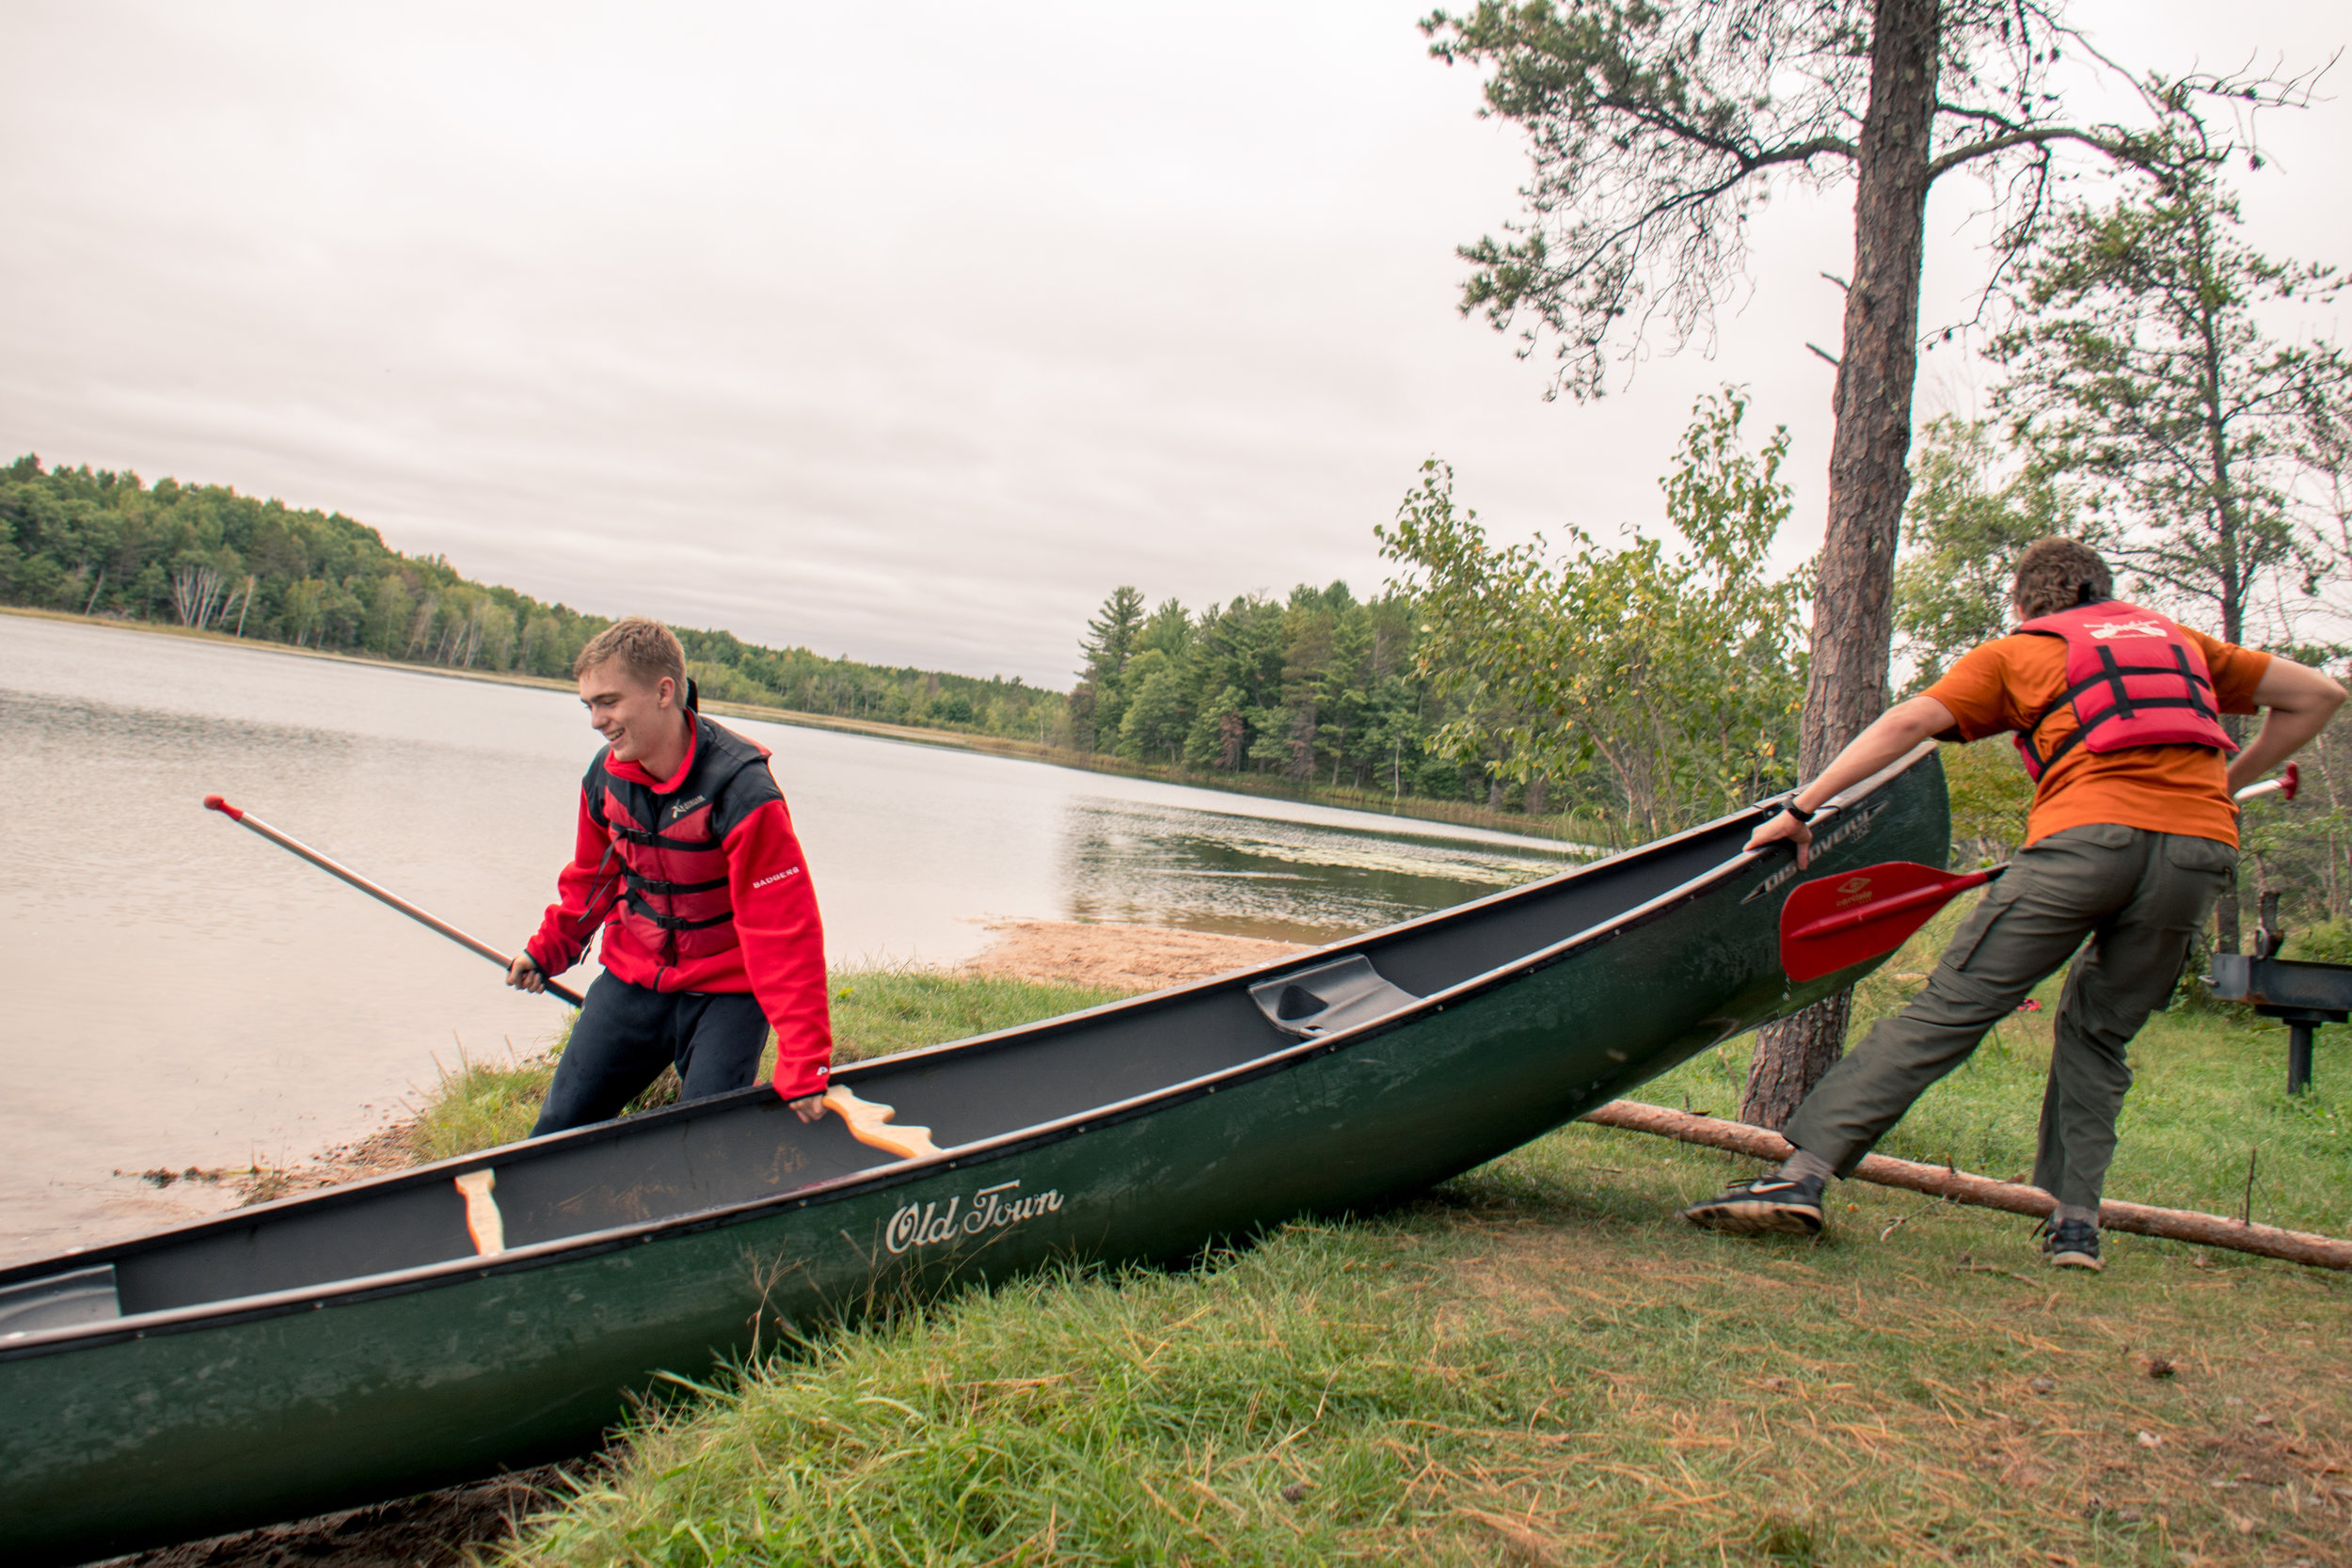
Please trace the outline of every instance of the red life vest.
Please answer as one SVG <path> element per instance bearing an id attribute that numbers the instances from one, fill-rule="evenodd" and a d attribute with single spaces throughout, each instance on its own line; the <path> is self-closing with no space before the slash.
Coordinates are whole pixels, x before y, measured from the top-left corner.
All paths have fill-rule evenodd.
<path id="1" fill-rule="evenodd" d="M 2026 622 L 2019 632 L 2058 638 L 2066 644 L 2065 689 L 2014 739 L 2030 778 L 2036 780 L 2078 742 L 2094 754 L 2138 747 L 2198 744 L 2229 753 L 2238 749 L 2220 724 L 2212 679 L 2201 650 L 2170 621 L 2137 607 L 2115 601 L 2100 601 Z M 2053 714 L 2071 702 L 2079 726 L 2045 754 L 2036 750 L 2035 736 Z"/>
<path id="2" fill-rule="evenodd" d="M 764 763 L 766 749 L 696 714 L 694 754 L 686 778 L 666 793 L 616 775 L 606 767 L 607 753 L 599 753 L 584 784 L 589 815 L 608 834 L 623 873 L 616 920 L 639 948 L 665 968 L 726 952 L 738 945 L 724 840 L 760 803 L 782 797 Z"/>

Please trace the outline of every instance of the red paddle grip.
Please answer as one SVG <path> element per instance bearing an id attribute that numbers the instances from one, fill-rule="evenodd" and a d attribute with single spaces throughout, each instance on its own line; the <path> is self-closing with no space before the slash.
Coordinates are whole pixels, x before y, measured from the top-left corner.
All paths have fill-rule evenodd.
<path id="1" fill-rule="evenodd" d="M 232 820 L 242 822 L 245 813 L 240 809 L 227 802 L 224 798 L 216 794 L 205 796 L 202 802 L 205 808 L 226 815 Z"/>

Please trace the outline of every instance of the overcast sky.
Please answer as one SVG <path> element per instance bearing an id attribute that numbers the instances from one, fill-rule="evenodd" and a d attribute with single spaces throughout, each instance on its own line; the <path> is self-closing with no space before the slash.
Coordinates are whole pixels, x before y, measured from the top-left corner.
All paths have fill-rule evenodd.
<path id="1" fill-rule="evenodd" d="M 406 552 L 446 552 L 463 572 L 609 614 L 636 609 L 770 642 L 1067 686 L 1085 616 L 1120 581 L 1191 603 L 1338 578 L 1372 592 L 1386 575 L 1372 535 L 1433 453 L 1498 532 L 1656 522 L 1661 474 L 1696 394 L 1729 379 L 1753 388 L 1757 418 L 1792 426 L 1801 506 L 1782 551 L 1797 559 L 1820 539 L 1830 372 L 1804 344 L 1835 345 L 1851 231 L 1843 196 L 1780 200 L 1760 226 L 1754 296 L 1705 354 L 1645 359 L 1597 405 L 1542 401 L 1548 371 L 1456 309 L 1460 245 L 1512 216 L 1526 155 L 1511 127 L 1477 119 L 1478 79 L 1430 61 L 1414 22 L 1429 2 L 791 6 L 0 4 L 0 453 L 171 475 L 357 515 Z M 2319 64 L 2352 36 L 2341 4 L 2077 5 L 2106 47 L 2137 65 Z M 2345 261 L 2352 114 L 2334 100 L 2263 125 L 2273 163 L 2245 184 L 2253 242 L 2279 255 Z M 1982 270 L 1967 218 L 1981 191 L 1956 182 L 1931 213 L 1930 318 L 1957 319 Z M 1958 352 L 1926 360 L 1920 414 L 1974 406 L 1987 379 Z"/>

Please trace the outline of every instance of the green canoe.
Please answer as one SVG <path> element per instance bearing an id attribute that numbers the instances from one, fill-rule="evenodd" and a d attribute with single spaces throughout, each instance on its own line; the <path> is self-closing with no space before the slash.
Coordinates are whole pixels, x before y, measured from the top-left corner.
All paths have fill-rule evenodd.
<path id="1" fill-rule="evenodd" d="M 692 1378 L 789 1330 L 1062 1259 L 1169 1259 L 1301 1213 L 1379 1204 L 1488 1161 L 1725 1038 L 1851 983 L 1861 968 L 1792 988 L 1777 963 L 1777 911 L 1797 873 L 1788 851 L 1742 852 L 1761 806 L 1608 860 L 1276 964 L 987 1037 L 843 1068 L 834 1095 L 848 1113 L 804 1127 L 764 1087 L 246 1210 L 118 1245 L 0 1271 L 0 1539 L 12 1564 L 68 1563 L 419 1491 L 591 1449 L 663 1370 Z M 1942 863 L 1949 842 L 1946 788 L 1931 746 L 1852 791 L 1819 824 L 1814 876 L 1894 858 Z"/>

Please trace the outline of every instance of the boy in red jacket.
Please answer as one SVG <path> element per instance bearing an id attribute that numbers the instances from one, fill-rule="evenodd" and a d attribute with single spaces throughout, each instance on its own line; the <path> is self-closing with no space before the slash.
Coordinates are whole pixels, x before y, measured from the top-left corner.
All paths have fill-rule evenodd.
<path id="1" fill-rule="evenodd" d="M 540 1136 L 612 1117 L 674 1063 L 685 1101 L 741 1088 L 752 1083 L 771 1026 L 779 1042 L 773 1086 L 804 1122 L 822 1117 L 832 1046 L 820 920 L 804 860 L 763 748 L 698 714 L 680 642 L 660 622 L 631 615 L 591 640 L 573 664 L 581 701 L 606 744 L 583 781 L 575 859 L 559 874 L 559 898 L 509 970 L 508 984 L 533 992 L 579 960 L 601 925 L 603 974 L 591 986 L 532 1136 Z"/>

